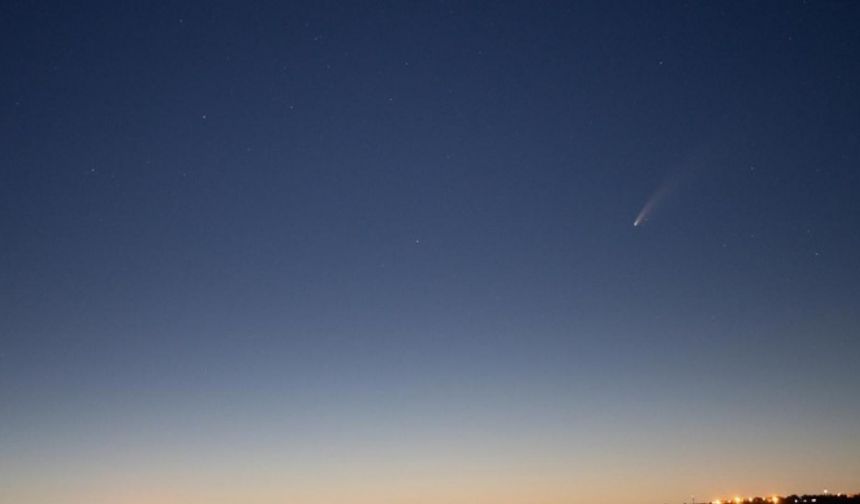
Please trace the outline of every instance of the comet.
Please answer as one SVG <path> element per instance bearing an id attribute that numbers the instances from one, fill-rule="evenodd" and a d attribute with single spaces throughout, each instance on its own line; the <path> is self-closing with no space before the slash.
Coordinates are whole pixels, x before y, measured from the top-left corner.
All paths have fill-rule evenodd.
<path id="1" fill-rule="evenodd" d="M 672 190 L 677 185 L 673 179 L 669 179 L 660 185 L 651 195 L 647 200 L 633 222 L 633 227 L 639 227 L 648 221 L 655 210 Z"/>

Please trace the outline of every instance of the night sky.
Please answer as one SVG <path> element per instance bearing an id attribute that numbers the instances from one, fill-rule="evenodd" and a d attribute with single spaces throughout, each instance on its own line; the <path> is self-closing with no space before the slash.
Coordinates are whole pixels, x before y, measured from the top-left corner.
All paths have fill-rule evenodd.
<path id="1" fill-rule="evenodd" d="M 860 489 L 860 1 L 763 2 L 56 2 L 3 2 L 0 17 L 0 504 L 567 504 L 572 502 L 662 504 L 730 496 Z"/>

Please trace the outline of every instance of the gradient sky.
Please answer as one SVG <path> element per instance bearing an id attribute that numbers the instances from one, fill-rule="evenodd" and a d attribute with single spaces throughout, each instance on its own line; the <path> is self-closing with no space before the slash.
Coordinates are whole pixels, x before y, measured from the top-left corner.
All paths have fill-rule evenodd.
<path id="1" fill-rule="evenodd" d="M 860 491 L 860 43 L 860 1 L 757 2 L 198 2 L 3 2 L 0 13 L 0 503 L 5 504 L 423 504 L 676 503 L 727 496 L 820 491 Z M 644 206 L 649 218 L 632 226 Z"/>

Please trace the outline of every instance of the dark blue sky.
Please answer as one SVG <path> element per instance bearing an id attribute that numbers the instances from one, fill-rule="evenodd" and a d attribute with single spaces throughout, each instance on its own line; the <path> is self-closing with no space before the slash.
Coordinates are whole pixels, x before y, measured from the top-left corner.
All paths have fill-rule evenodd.
<path id="1" fill-rule="evenodd" d="M 263 473 L 294 479 L 298 460 L 312 467 L 299 495 L 265 483 L 230 492 L 240 501 L 418 502 L 389 479 L 431 487 L 446 502 L 506 502 L 493 492 L 550 503 L 585 495 L 600 501 L 661 502 L 728 492 L 810 491 L 855 483 L 860 386 L 855 367 L 860 351 L 860 3 L 847 1 L 767 2 L 483 2 L 64 3 L 6 2 L 0 9 L 0 202 L 0 438 L 9 441 L 0 458 L 1 502 L 114 499 L 123 492 L 149 496 L 148 504 L 175 501 L 145 493 L 182 472 L 178 502 L 210 502 L 210 483 L 259 458 Z M 654 194 L 653 212 L 640 227 L 632 222 Z M 123 445 L 119 459 L 100 450 Z M 86 482 L 68 491 L 64 477 Z M 748 448 L 762 454 L 736 462 Z M 715 465 L 690 464 L 705 456 Z"/>

